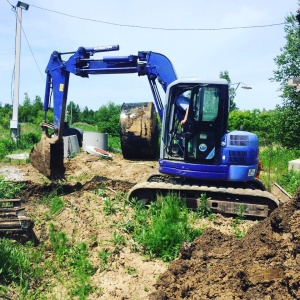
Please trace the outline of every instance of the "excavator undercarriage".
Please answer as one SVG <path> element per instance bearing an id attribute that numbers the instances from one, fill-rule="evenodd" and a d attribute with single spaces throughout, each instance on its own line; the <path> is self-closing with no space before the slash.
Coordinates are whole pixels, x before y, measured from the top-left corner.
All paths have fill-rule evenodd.
<path id="1" fill-rule="evenodd" d="M 142 201 L 146 203 L 156 200 L 160 196 L 164 196 L 169 193 L 178 194 L 185 201 L 188 208 L 195 209 L 201 204 L 200 198 L 204 193 L 209 206 L 212 212 L 228 215 L 236 215 L 242 212 L 246 217 L 261 218 L 265 218 L 269 216 L 271 212 L 279 206 L 279 201 L 273 195 L 266 191 L 262 190 L 263 186 L 257 179 L 251 183 L 237 185 L 236 183 L 231 186 L 228 182 L 209 182 L 207 181 L 199 182 L 184 180 L 181 178 L 174 178 L 160 174 L 150 175 L 147 181 L 137 184 L 129 191 L 128 198 L 130 200 Z"/>

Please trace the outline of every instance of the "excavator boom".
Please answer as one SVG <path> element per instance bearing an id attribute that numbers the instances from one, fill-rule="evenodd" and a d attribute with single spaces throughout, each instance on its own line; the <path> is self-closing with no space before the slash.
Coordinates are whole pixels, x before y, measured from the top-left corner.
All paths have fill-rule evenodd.
<path id="1" fill-rule="evenodd" d="M 161 54 L 149 51 L 139 51 L 137 55 L 121 56 L 110 56 L 99 59 L 93 59 L 90 57 L 99 52 L 115 51 L 120 49 L 118 45 L 89 48 L 80 47 L 76 52 L 60 52 L 54 51 L 51 56 L 46 69 L 47 78 L 46 83 L 44 103 L 44 120 L 41 124 L 43 135 L 41 141 L 32 148 L 30 155 L 30 159 L 33 166 L 43 174 L 50 179 L 63 178 L 65 170 L 63 163 L 63 132 L 70 74 L 83 77 L 89 77 L 89 75 L 137 73 L 140 76 L 147 76 L 154 99 L 156 109 L 161 120 L 162 120 L 164 107 L 156 84 L 156 79 L 165 91 L 170 83 L 177 79 L 176 73 L 169 59 L 165 56 Z M 156 154 L 148 150 L 150 145 L 155 144 L 158 138 L 158 131 L 157 126 L 152 126 L 156 121 L 155 111 L 151 105 L 142 104 L 133 106 L 129 109 L 124 107 L 123 112 L 124 118 L 120 121 L 124 132 L 122 142 L 126 153 L 130 156 L 132 152 L 128 142 L 128 136 L 142 137 L 135 139 L 141 145 L 139 153 L 135 153 L 136 157 L 152 157 Z M 51 101 L 51 95 L 53 95 L 54 124 L 47 123 L 46 117 Z M 139 118 L 133 118 L 134 112 L 140 111 L 143 106 L 143 112 Z M 137 128 L 148 128 L 146 136 L 143 132 L 136 132 Z M 72 55 L 65 61 L 61 58 L 65 55 Z"/>

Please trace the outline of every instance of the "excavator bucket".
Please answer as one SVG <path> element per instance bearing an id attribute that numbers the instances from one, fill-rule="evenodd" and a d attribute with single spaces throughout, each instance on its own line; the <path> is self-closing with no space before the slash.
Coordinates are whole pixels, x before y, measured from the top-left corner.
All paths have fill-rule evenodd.
<path id="1" fill-rule="evenodd" d="M 154 106 L 152 102 L 147 103 L 130 103 L 132 104 L 125 103 L 122 105 L 120 119 L 120 126 L 121 128 L 120 133 L 122 153 L 125 159 L 155 159 L 158 153 L 158 144 L 159 130 L 157 118 Z"/>
<path id="2" fill-rule="evenodd" d="M 35 168 L 45 176 L 52 180 L 55 179 L 63 179 L 65 175 L 65 168 L 63 162 L 64 158 L 64 154 L 63 139 L 54 138 L 49 138 L 44 132 L 40 141 L 32 148 L 30 155 L 30 161 L 34 168 Z"/>

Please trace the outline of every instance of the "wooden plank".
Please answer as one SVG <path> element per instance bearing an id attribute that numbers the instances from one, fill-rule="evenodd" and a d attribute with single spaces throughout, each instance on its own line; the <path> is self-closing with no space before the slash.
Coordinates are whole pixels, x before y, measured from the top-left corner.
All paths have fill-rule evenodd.
<path id="1" fill-rule="evenodd" d="M 282 203 L 284 203 L 291 200 L 292 198 L 292 196 L 282 188 L 279 184 L 275 182 L 272 187 L 271 189 L 271 193 Z"/>
<path id="2" fill-rule="evenodd" d="M 0 232 L 27 232 L 33 228 L 34 222 L 29 218 L 25 216 L 25 208 L 21 206 L 21 199 L 0 199 Z"/>

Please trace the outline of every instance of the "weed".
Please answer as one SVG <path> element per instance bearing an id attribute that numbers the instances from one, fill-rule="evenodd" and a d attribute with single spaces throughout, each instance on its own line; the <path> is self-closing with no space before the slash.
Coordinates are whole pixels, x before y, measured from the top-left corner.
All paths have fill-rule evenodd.
<path id="1" fill-rule="evenodd" d="M 40 279 L 41 271 L 39 266 L 34 264 L 34 262 L 38 262 L 38 258 L 33 255 L 34 251 L 32 251 L 32 246 L 30 244 L 23 246 L 10 240 L 4 239 L 0 239 L 0 280 L 1 284 L 9 284 L 13 282 L 20 288 L 22 294 L 25 295 L 27 294 L 29 285 L 29 281 Z"/>
<path id="2" fill-rule="evenodd" d="M 204 218 L 209 217 L 210 214 L 211 216 L 211 209 L 208 203 L 209 198 L 206 197 L 206 194 L 201 194 L 199 201 L 200 202 L 197 208 L 197 211 L 200 218 Z"/>
<path id="3" fill-rule="evenodd" d="M 273 183 L 279 181 L 283 175 L 287 173 L 287 169 L 288 163 L 291 160 L 297 159 L 299 157 L 300 153 L 299 149 L 288 149 L 281 147 L 277 145 L 271 145 L 267 147 L 262 147 L 260 150 L 260 158 L 262 162 L 263 170 L 261 174 L 260 178 L 268 189 L 269 191 Z M 280 185 L 287 190 L 284 182 Z"/>
<path id="4" fill-rule="evenodd" d="M 233 232 L 236 238 L 241 239 L 245 236 L 246 232 L 246 231 L 239 228 L 239 225 L 244 222 L 245 214 L 244 216 L 245 208 L 243 204 L 240 204 L 238 207 L 238 211 L 237 215 L 234 220 L 232 224 Z"/>
<path id="5" fill-rule="evenodd" d="M 63 232 L 58 232 L 53 224 L 54 223 L 50 223 L 50 227 L 49 232 L 50 239 L 53 249 L 57 255 L 59 263 L 64 263 L 65 259 L 66 256 L 68 251 L 67 246 L 67 238 L 65 233 Z"/>
<path id="6" fill-rule="evenodd" d="M 0 199 L 3 198 L 7 198 L 7 199 L 20 197 L 23 187 L 24 189 L 24 184 L 19 184 L 21 183 L 16 184 L 4 180 L 4 178 L 0 176 Z"/>
<path id="7" fill-rule="evenodd" d="M 1 267 L 1 282 L 8 283 L 13 281 L 17 281 L 21 284 L 25 282 L 25 277 L 29 275 L 30 271 L 30 262 L 28 253 L 23 252 L 23 250 L 17 244 L 13 244 L 11 240 L 1 239 L 0 242 L 0 253 L 1 257 L 0 261 Z"/>
<path id="8" fill-rule="evenodd" d="M 50 232 L 49 234 L 53 249 L 57 257 L 58 262 L 60 266 L 64 266 L 70 275 L 71 279 L 69 283 L 70 286 L 69 291 L 71 298 L 74 296 L 80 299 L 86 299 L 86 297 L 92 290 L 90 282 L 90 276 L 94 273 L 94 269 L 88 259 L 88 248 L 86 243 L 79 243 L 74 246 L 69 246 L 67 238 L 65 232 L 58 232 L 55 228 L 53 224 L 50 224 Z"/>
<path id="9" fill-rule="evenodd" d="M 126 193 L 122 192 L 117 192 L 115 196 L 115 201 L 118 202 L 123 201 L 123 204 L 124 208 L 129 204 L 127 200 L 123 200 L 127 198 L 126 195 Z"/>
<path id="10" fill-rule="evenodd" d="M 216 218 L 216 215 L 212 213 L 211 214 L 210 213 L 208 217 L 209 221 L 214 222 L 215 222 Z"/>
<path id="11" fill-rule="evenodd" d="M 240 222 L 244 221 L 245 217 L 245 212 L 246 210 L 244 204 L 243 205 L 242 203 L 238 205 L 238 210 L 236 219 L 240 221 Z"/>
<path id="12" fill-rule="evenodd" d="M 107 199 L 109 200 L 104 200 L 103 202 L 104 208 L 103 208 L 105 215 L 111 215 L 116 213 L 116 211 L 115 204 L 110 200 L 112 199 Z"/>
<path id="13" fill-rule="evenodd" d="M 188 216 L 189 212 L 184 203 L 177 195 L 169 194 L 159 202 L 152 202 L 147 209 L 145 206 L 137 205 L 133 221 L 135 225 L 133 235 L 136 240 L 143 246 L 145 253 L 151 256 L 156 256 L 160 257 L 165 261 L 170 261 L 177 257 L 179 249 L 183 241 L 191 241 L 202 233 L 202 230 L 193 228 L 190 223 Z"/>
<path id="14" fill-rule="evenodd" d="M 94 193 L 96 193 L 94 194 L 102 197 L 106 197 L 107 195 L 106 187 L 107 186 L 103 185 L 99 188 L 95 189 Z"/>
<path id="15" fill-rule="evenodd" d="M 90 176 L 88 172 L 84 172 L 84 173 L 77 177 L 77 181 L 80 182 L 87 180 L 89 177 Z"/>
<path id="16" fill-rule="evenodd" d="M 68 265 L 72 268 L 70 269 L 77 270 L 77 268 L 80 272 L 88 275 L 92 275 L 93 271 L 94 271 L 91 264 L 87 259 L 88 255 L 88 248 L 86 243 L 82 242 L 81 242 L 76 245 L 70 248 L 68 252 Z"/>
<path id="17" fill-rule="evenodd" d="M 76 152 L 71 152 L 71 153 L 68 158 L 71 159 L 75 158 L 77 154 Z"/>
<path id="18" fill-rule="evenodd" d="M 135 275 L 137 273 L 136 269 L 129 266 L 128 267 L 127 265 L 126 270 L 129 275 Z"/>
<path id="19" fill-rule="evenodd" d="M 51 207 L 52 202 L 53 198 L 57 197 L 62 194 L 63 194 L 63 189 L 61 185 L 59 185 L 49 193 L 45 194 L 41 200 L 42 203 L 49 207 Z"/>
<path id="20" fill-rule="evenodd" d="M 108 250 L 104 249 L 103 249 L 99 252 L 99 256 L 101 260 L 100 267 L 100 271 L 103 271 L 108 263 L 109 263 L 109 259 L 111 255 L 111 254 Z"/>
<path id="21" fill-rule="evenodd" d="M 64 203 L 62 199 L 59 197 L 57 196 L 53 198 L 52 201 L 50 209 L 51 214 L 55 214 L 61 212 L 62 209 L 64 205 Z"/>
<path id="22" fill-rule="evenodd" d="M 111 241 L 113 244 L 115 248 L 119 248 L 121 246 L 125 246 L 126 244 L 126 242 L 124 236 L 123 236 L 119 234 L 115 231 L 114 231 Z"/>
<path id="23" fill-rule="evenodd" d="M 246 231 L 244 230 L 239 229 L 241 228 L 236 228 L 235 232 L 234 233 L 236 238 L 240 239 L 244 238 L 245 234 L 246 236 Z"/>
<path id="24" fill-rule="evenodd" d="M 129 219 L 130 220 L 124 221 L 121 225 L 121 229 L 125 232 L 129 234 L 133 232 L 134 230 L 134 224 L 133 220 Z"/>
<path id="25" fill-rule="evenodd" d="M 286 173 L 282 175 L 282 177 L 278 179 L 278 184 L 282 186 L 286 191 L 292 195 L 296 195 L 295 194 L 297 190 L 300 186 L 300 172 L 292 169 Z"/>
<path id="26" fill-rule="evenodd" d="M 86 297 L 92 290 L 89 278 L 94 273 L 94 269 L 88 259 L 87 243 L 78 243 L 78 244 L 70 248 L 68 255 L 68 264 L 72 273 L 73 281 L 71 286 L 72 286 L 71 296 L 76 296 L 80 299 L 86 299 Z"/>

